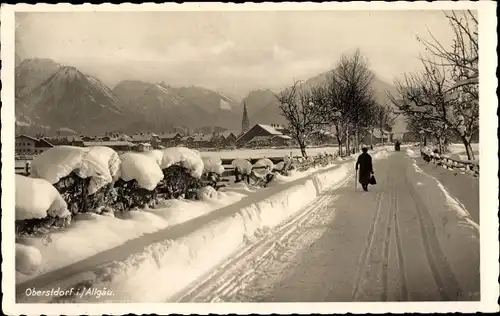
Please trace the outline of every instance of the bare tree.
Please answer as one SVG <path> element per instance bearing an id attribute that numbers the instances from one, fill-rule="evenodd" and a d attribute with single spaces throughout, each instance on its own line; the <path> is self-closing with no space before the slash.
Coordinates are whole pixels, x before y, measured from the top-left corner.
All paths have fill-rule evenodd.
<path id="1" fill-rule="evenodd" d="M 421 114 L 415 114 L 412 116 L 407 117 L 408 128 L 414 132 L 421 134 L 423 137 L 423 142 L 422 146 L 427 146 L 427 140 L 431 138 L 435 139 L 438 145 L 437 149 L 439 154 L 445 153 L 448 145 L 452 136 L 453 132 L 447 124 L 440 121 L 436 121 L 424 119 L 418 116 L 425 116 L 426 112 Z"/>
<path id="2" fill-rule="evenodd" d="M 478 29 L 478 20 L 475 14 L 470 11 L 445 13 L 454 34 L 453 44 L 449 47 L 444 47 L 430 32 L 431 40 L 418 39 L 424 46 L 438 61 L 431 59 L 421 59 L 426 68 L 434 71 L 437 69 L 446 76 L 449 81 L 442 97 L 446 99 L 448 107 L 446 111 L 440 113 L 448 112 L 441 116 L 443 124 L 450 125 L 460 138 L 465 147 L 469 159 L 475 159 L 470 143 L 473 134 L 479 130 L 479 96 L 478 81 L 479 75 L 478 64 L 479 60 Z"/>
<path id="3" fill-rule="evenodd" d="M 439 151 L 443 152 L 445 143 L 447 142 L 450 136 L 450 129 L 457 133 L 463 132 L 463 128 L 465 118 L 461 115 L 467 112 L 465 102 L 459 97 L 454 97 L 449 94 L 450 81 L 447 78 L 446 68 L 435 63 L 431 63 L 423 61 L 424 70 L 420 73 L 406 74 L 403 81 L 396 81 L 396 86 L 400 99 L 390 96 L 393 103 L 400 108 L 400 109 L 415 126 L 421 126 L 421 131 L 432 134 L 438 141 Z M 470 115 L 468 123 L 472 122 Z M 420 125 L 415 122 L 420 120 Z M 469 154 L 473 155 L 471 149 Z M 474 131 L 469 129 L 468 132 Z"/>
<path id="4" fill-rule="evenodd" d="M 431 54 L 439 58 L 442 61 L 436 65 L 450 67 L 452 72 L 452 77 L 455 82 L 450 89 L 471 85 L 474 86 L 478 84 L 479 73 L 478 66 L 479 59 L 478 30 L 478 20 L 474 13 L 469 10 L 458 13 L 454 11 L 445 14 L 454 33 L 454 39 L 451 47 L 446 48 L 437 40 L 431 32 L 429 32 L 432 40 L 427 40 L 417 37 L 417 38 Z"/>
<path id="5" fill-rule="evenodd" d="M 283 115 L 288 122 L 287 130 L 292 137 L 298 144 L 300 148 L 302 156 L 307 158 L 306 147 L 308 143 L 309 139 L 320 124 L 324 124 L 324 120 L 321 114 L 320 105 L 314 102 L 314 94 L 312 90 L 300 85 L 298 81 L 295 81 L 292 86 L 284 90 L 276 96 L 279 101 L 279 107 Z"/>
<path id="6" fill-rule="evenodd" d="M 368 62 L 357 49 L 354 54 L 342 56 L 336 66 L 331 72 L 327 85 L 327 98 L 325 115 L 335 126 L 337 130 L 337 137 L 340 147 L 345 139 L 347 151 L 349 151 L 351 137 L 357 148 L 359 145 L 359 137 L 370 127 L 372 119 L 371 117 L 372 109 L 375 104 L 374 94 L 372 88 L 372 84 L 374 77 L 373 73 L 368 69 Z"/>

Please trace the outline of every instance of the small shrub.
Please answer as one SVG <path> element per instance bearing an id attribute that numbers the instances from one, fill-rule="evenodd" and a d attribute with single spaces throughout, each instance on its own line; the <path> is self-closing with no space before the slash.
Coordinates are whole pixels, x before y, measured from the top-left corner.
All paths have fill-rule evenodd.
<path id="1" fill-rule="evenodd" d="M 198 189 L 202 187 L 202 183 L 200 179 L 193 177 L 187 169 L 183 167 L 177 165 L 173 165 L 163 170 L 164 175 L 164 179 L 159 183 L 157 187 L 157 191 L 160 196 L 165 199 L 174 199 L 179 197 L 183 197 L 187 199 L 191 199 L 196 197 L 196 193 Z"/>
<path id="2" fill-rule="evenodd" d="M 217 183 L 220 181 L 221 177 L 220 175 L 214 172 L 207 172 L 209 173 L 204 173 L 202 176 L 201 181 L 203 185 L 207 185 L 212 187 L 216 189 L 217 187 Z"/>
<path id="3" fill-rule="evenodd" d="M 136 180 L 126 181 L 120 179 L 115 182 L 113 189 L 117 197 L 114 199 L 113 208 L 120 211 L 126 211 L 130 210 L 134 208 L 142 208 L 148 206 L 156 201 L 157 195 L 156 190 L 150 191 L 146 189 L 139 186 Z"/>
<path id="4" fill-rule="evenodd" d="M 78 213 L 95 212 L 106 206 L 112 205 L 116 199 L 117 195 L 112 184 L 105 185 L 92 195 L 87 194 L 91 179 L 89 178 L 81 178 L 73 172 L 71 174 L 63 178 L 54 185 L 68 205 L 68 209 L 73 215 Z"/>
<path id="5" fill-rule="evenodd" d="M 67 227 L 71 222 L 71 217 L 67 217 L 63 218 L 47 216 L 48 217 L 37 219 L 15 220 L 15 232 L 16 236 L 35 236 L 42 235 L 48 232 L 49 230 L 60 229 Z"/>

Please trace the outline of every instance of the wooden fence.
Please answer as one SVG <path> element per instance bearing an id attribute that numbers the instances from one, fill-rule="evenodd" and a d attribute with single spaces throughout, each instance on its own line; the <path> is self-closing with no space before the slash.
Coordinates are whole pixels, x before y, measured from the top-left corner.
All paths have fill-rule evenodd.
<path id="1" fill-rule="evenodd" d="M 459 169 L 467 173 L 472 174 L 477 177 L 479 176 L 479 162 L 467 160 L 456 159 L 434 153 L 434 152 L 425 151 L 421 149 L 421 157 L 426 161 L 435 163 L 436 165 L 443 166 L 451 170 L 455 169 Z"/>

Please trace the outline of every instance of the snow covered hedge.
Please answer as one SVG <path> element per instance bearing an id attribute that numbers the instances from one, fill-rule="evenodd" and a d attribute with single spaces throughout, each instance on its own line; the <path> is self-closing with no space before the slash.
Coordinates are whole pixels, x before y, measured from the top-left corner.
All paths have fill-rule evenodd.
<path id="1" fill-rule="evenodd" d="M 217 189 L 224 171 L 221 159 L 212 157 L 202 157 L 198 151 L 182 147 L 177 147 L 141 152 L 127 152 L 120 155 L 111 148 L 99 146 L 92 147 L 56 146 L 46 151 L 33 159 L 30 178 L 25 177 L 15 181 L 20 195 L 16 202 L 37 204 L 40 209 L 29 209 L 39 215 L 35 218 L 15 217 L 19 233 L 30 234 L 40 231 L 41 227 L 64 227 L 75 214 L 91 212 L 100 214 L 105 211 L 126 211 L 139 208 L 152 207 L 161 199 L 173 199 L 181 197 L 187 199 L 205 199 L 213 194 L 213 190 L 206 189 L 207 185 Z M 283 162 L 276 165 L 266 157 L 253 164 L 244 159 L 236 159 L 232 162 L 236 182 L 253 179 L 256 186 L 266 186 L 273 178 L 276 171 L 286 174 L 295 165 L 299 164 L 302 170 L 318 164 L 327 164 L 332 161 L 333 155 L 325 155 L 303 163 L 286 156 Z M 50 215 L 54 207 L 64 210 L 65 216 L 59 217 Z M 37 196 L 38 192 L 46 192 L 44 197 Z"/>
<path id="2" fill-rule="evenodd" d="M 204 173 L 204 164 L 198 152 L 185 148 L 169 148 L 138 153 L 130 152 L 119 155 L 111 148 L 98 146 L 85 148 L 72 146 L 55 146 L 33 159 L 30 178 L 25 177 L 15 181 L 19 196 L 15 203 L 30 203 L 39 205 L 39 209 L 29 209 L 41 216 L 34 218 L 16 217 L 16 224 L 20 233 L 33 233 L 42 227 L 54 225 L 54 221 L 61 222 L 46 214 L 46 203 L 53 200 L 62 202 L 69 218 L 74 214 L 89 212 L 100 213 L 106 209 L 124 211 L 153 204 L 160 198 L 168 199 L 181 197 L 193 198 L 201 186 L 200 179 Z M 210 167 L 209 171 L 220 173 L 220 168 Z M 44 192 L 45 196 L 38 197 L 37 192 Z"/>

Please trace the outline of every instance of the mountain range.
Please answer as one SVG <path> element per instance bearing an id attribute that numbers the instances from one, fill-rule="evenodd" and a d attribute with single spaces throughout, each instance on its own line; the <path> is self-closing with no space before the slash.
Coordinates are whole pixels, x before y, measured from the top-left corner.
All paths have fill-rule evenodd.
<path id="1" fill-rule="evenodd" d="M 97 78 L 83 73 L 75 67 L 61 65 L 51 59 L 24 59 L 15 68 L 15 94 L 16 132 L 51 134 L 72 131 L 79 133 L 92 135 L 108 132 L 118 132 L 133 133 L 145 131 L 161 132 L 178 131 L 220 131 L 225 129 L 240 130 L 244 103 L 246 104 L 251 125 L 258 123 L 265 124 L 282 124 L 286 122 L 280 113 L 274 93 L 269 90 L 261 90 L 251 91 L 242 101 L 237 101 L 223 93 L 196 86 L 184 87 L 173 87 L 163 82 L 155 83 L 133 80 L 125 80 L 120 82 L 113 88 L 108 87 Z M 377 78 L 374 85 L 379 99 L 386 97 L 385 90 L 395 88 Z M 307 81 L 312 82 L 320 80 L 324 73 Z"/>

